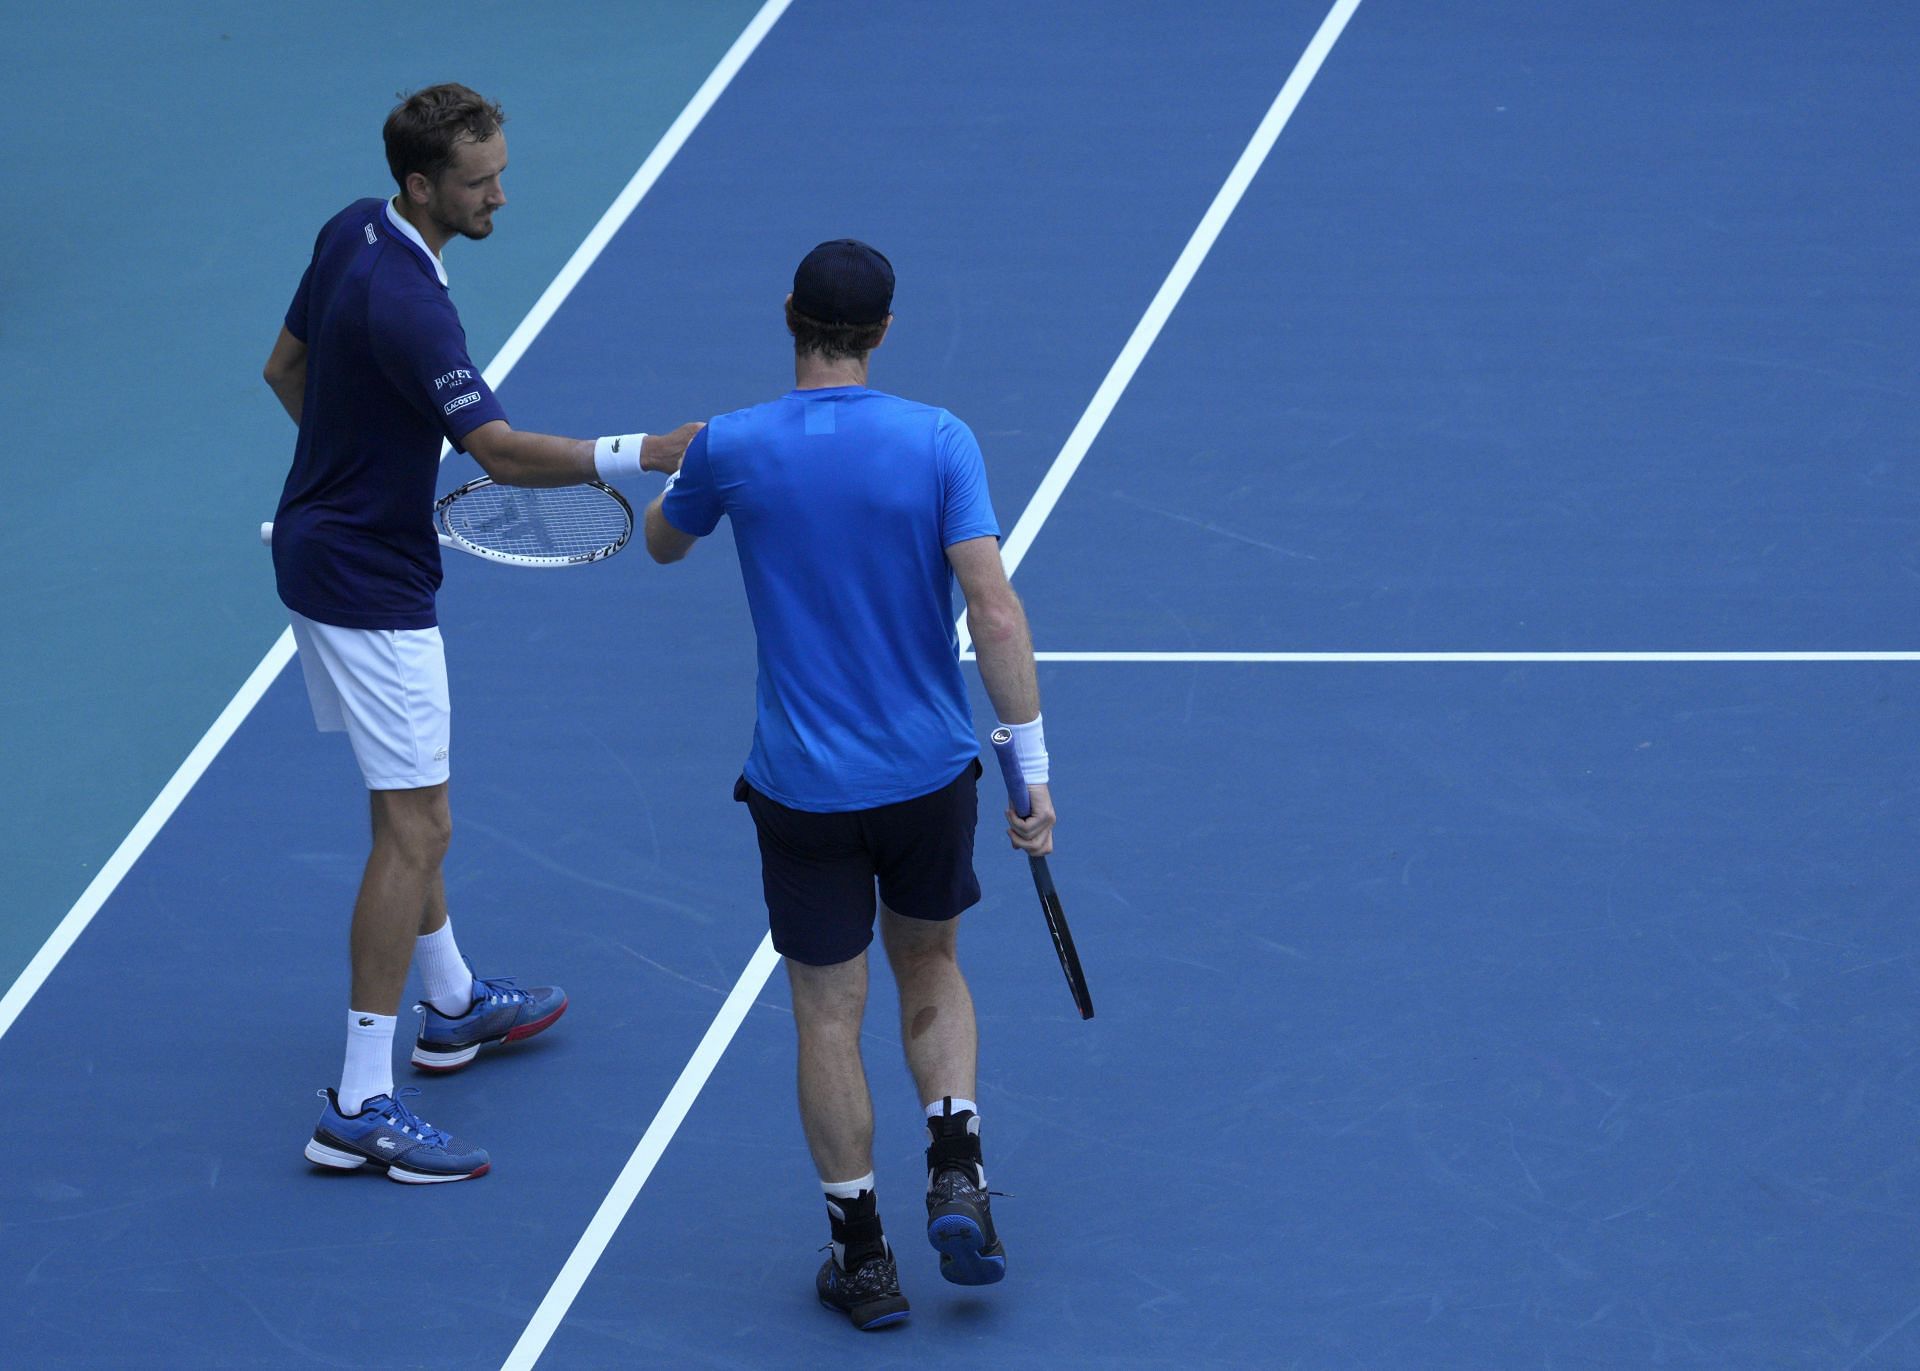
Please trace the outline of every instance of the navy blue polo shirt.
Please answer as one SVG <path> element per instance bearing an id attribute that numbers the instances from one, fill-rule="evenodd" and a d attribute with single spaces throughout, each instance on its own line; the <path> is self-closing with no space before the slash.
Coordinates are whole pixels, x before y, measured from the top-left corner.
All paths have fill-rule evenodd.
<path id="1" fill-rule="evenodd" d="M 978 443 L 968 427 L 948 412 L 861 387 L 795 390 L 781 399 L 713 419 L 693 440 L 663 499 L 662 515 L 681 532 L 705 537 L 723 515 L 730 518 L 758 644 L 757 723 L 744 774 L 755 789 L 790 808 L 824 813 L 866 809 L 914 798 L 949 784 L 980 752 L 957 654 L 949 545 L 999 533 Z"/>
<path id="2" fill-rule="evenodd" d="M 412 629 L 436 626 L 435 597 L 442 575 L 432 510 L 441 442 L 460 443 L 475 427 L 506 415 L 468 355 L 465 337 L 439 262 L 385 200 L 357 200 L 325 225 L 285 318 L 286 330 L 308 346 L 304 403 L 295 453 L 275 518 L 272 548 L 279 593 L 286 606 L 315 621 L 351 628 Z"/>

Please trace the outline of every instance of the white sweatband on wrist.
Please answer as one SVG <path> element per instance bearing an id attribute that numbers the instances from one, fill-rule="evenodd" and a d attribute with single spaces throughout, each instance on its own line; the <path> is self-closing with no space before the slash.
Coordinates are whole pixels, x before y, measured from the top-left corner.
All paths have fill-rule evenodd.
<path id="1" fill-rule="evenodd" d="M 1046 747 L 1041 716 L 1036 715 L 1035 719 L 1027 723 L 1006 725 L 1012 735 L 1014 754 L 1023 780 L 1030 784 L 1049 784 L 1049 757 Z"/>
<path id="2" fill-rule="evenodd" d="M 643 471 L 641 455 L 645 433 L 602 436 L 594 441 L 594 462 L 596 471 L 601 481 L 610 482 L 618 479 L 638 477 Z"/>

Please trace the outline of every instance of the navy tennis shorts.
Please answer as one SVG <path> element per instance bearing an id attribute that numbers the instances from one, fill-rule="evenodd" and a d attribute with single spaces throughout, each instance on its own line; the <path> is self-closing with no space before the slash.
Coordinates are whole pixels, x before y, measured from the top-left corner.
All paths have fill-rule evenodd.
<path id="1" fill-rule="evenodd" d="M 734 798 L 746 802 L 755 822 L 762 859 L 763 884 L 774 948 L 784 956 L 807 965 L 834 965 L 858 956 L 872 942 L 876 891 L 886 907 L 903 916 L 931 921 L 949 920 L 979 901 L 981 891 L 972 865 L 981 764 L 976 758 L 949 784 L 924 796 L 870 809 L 831 813 L 794 810 L 758 792 L 742 777 L 735 785 Z"/>

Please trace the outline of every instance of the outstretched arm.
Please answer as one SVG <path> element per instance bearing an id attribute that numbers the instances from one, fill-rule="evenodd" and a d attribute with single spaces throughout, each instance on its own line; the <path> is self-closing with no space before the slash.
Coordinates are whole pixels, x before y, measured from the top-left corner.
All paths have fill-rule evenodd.
<path id="1" fill-rule="evenodd" d="M 492 420 L 464 435 L 463 444 L 487 474 L 501 484 L 535 487 L 551 487 L 577 484 L 619 472 L 622 455 L 611 448 L 636 436 L 595 440 L 577 439 L 515 430 L 504 420 Z M 703 424 L 687 423 L 665 435 L 648 434 L 641 442 L 637 468 L 631 466 L 629 453 L 625 470 L 677 471 L 686 445 Z"/>

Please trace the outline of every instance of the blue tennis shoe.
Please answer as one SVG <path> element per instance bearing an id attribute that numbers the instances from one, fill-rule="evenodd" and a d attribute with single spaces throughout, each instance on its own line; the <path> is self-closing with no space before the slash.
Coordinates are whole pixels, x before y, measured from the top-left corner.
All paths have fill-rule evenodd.
<path id="1" fill-rule="evenodd" d="M 970 1110 L 952 1114 L 950 1099 L 945 1113 L 928 1117 L 930 1144 L 927 1150 L 929 1177 L 927 1197 L 929 1243 L 940 1253 L 940 1272 L 948 1282 L 963 1285 L 983 1285 L 1001 1282 L 1006 1272 L 1005 1250 L 995 1231 L 981 1158 L 977 1118 Z"/>
<path id="2" fill-rule="evenodd" d="M 391 1181 L 426 1185 L 481 1177 L 491 1168 L 489 1155 L 422 1121 L 404 1101 L 421 1093 L 412 1087 L 398 1091 L 398 1098 L 383 1094 L 364 1101 L 358 1113 L 343 1114 L 334 1089 L 317 1092 L 328 1102 L 304 1154 L 318 1166 L 350 1171 L 367 1165 L 384 1171 Z"/>
<path id="3" fill-rule="evenodd" d="M 411 1060 L 415 1068 L 442 1074 L 460 1069 L 474 1060 L 483 1046 L 524 1040 L 549 1028 L 565 1012 L 569 1000 L 561 988 L 548 986 L 523 989 L 511 978 L 482 979 L 474 978 L 474 1000 L 466 1013 L 458 1016 L 443 1015 L 428 1002 L 415 1005 L 421 1019 Z"/>

